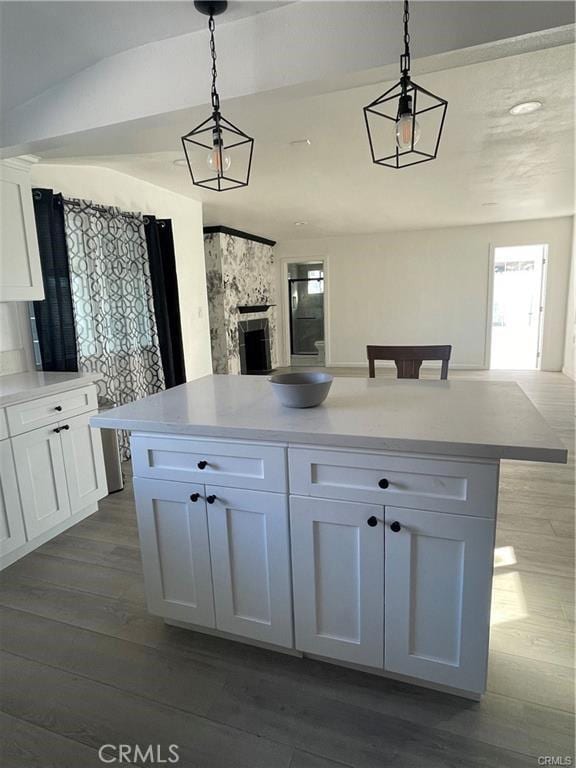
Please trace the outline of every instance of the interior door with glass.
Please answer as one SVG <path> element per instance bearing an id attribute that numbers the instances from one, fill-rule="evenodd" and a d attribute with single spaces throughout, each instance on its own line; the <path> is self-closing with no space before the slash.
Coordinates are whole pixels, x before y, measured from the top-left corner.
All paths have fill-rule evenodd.
<path id="1" fill-rule="evenodd" d="M 531 245 L 527 246 L 499 247 L 494 249 L 493 295 L 490 368 L 514 370 L 534 369 L 539 367 L 544 303 L 544 291 L 546 255 L 547 245 Z"/>
<path id="2" fill-rule="evenodd" d="M 324 272 L 322 263 L 296 263 L 288 266 L 289 311 L 290 321 L 290 349 L 292 365 L 324 365 Z"/>

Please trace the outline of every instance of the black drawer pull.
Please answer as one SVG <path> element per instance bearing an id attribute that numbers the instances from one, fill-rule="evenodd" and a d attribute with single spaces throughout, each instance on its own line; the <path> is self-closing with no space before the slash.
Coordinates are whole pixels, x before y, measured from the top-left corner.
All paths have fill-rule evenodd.
<path id="1" fill-rule="evenodd" d="M 55 433 L 59 433 L 60 432 L 62 428 L 61 427 L 57 427 L 53 429 L 54 434 Z"/>
<path id="2" fill-rule="evenodd" d="M 214 495 L 211 495 L 207 496 L 206 500 L 208 504 L 213 504 L 216 500 L 216 496 Z"/>
<path id="3" fill-rule="evenodd" d="M 54 410 L 59 412 L 62 411 L 62 406 L 60 405 L 56 405 L 58 406 L 55 406 Z"/>
<path id="4" fill-rule="evenodd" d="M 379 480 L 378 483 L 379 488 L 383 489 L 387 489 L 389 486 L 389 482 L 387 479 L 383 478 Z"/>
<path id="5" fill-rule="evenodd" d="M 390 530 L 396 533 L 400 531 L 401 530 L 401 526 L 399 522 L 395 521 L 390 524 Z"/>
<path id="6" fill-rule="evenodd" d="M 378 523 L 378 519 L 374 516 L 372 516 L 368 518 L 367 521 L 368 526 L 373 527 L 375 527 Z"/>
<path id="7" fill-rule="evenodd" d="M 66 424 L 61 427 L 62 430 L 68 430 L 70 429 L 69 425 Z"/>
<path id="8" fill-rule="evenodd" d="M 208 463 L 208 462 L 204 460 L 200 460 L 197 465 L 198 469 L 203 470 L 207 467 Z"/>
<path id="9" fill-rule="evenodd" d="M 69 425 L 62 425 L 64 426 L 57 427 L 52 430 L 56 433 L 58 433 L 63 430 L 68 430 L 70 429 Z"/>
<path id="10" fill-rule="evenodd" d="M 190 500 L 195 503 L 196 502 L 199 500 L 200 496 L 200 494 L 198 493 L 192 493 L 190 496 Z"/>

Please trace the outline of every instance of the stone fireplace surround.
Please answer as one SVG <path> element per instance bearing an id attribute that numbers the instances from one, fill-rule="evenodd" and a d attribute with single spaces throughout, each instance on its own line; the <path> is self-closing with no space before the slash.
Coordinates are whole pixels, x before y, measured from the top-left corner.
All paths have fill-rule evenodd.
<path id="1" fill-rule="evenodd" d="M 240 323 L 255 321 L 268 323 L 269 368 L 278 367 L 278 330 L 276 300 L 276 289 L 273 256 L 274 241 L 257 236 L 224 227 L 205 227 L 204 232 L 205 258 L 213 373 L 242 374 L 242 353 L 240 335 Z M 245 312 L 249 306 L 260 310 L 260 305 L 268 305 L 267 311 Z M 244 308 L 242 314 L 238 307 Z"/>

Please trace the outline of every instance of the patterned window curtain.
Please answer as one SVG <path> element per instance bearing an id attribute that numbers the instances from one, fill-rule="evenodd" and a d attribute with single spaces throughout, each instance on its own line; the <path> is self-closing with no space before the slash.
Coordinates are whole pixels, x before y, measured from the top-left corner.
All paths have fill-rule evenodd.
<path id="1" fill-rule="evenodd" d="M 99 383 L 100 395 L 119 405 L 136 400 L 164 389 L 164 381 L 154 309 L 143 218 L 141 214 L 123 212 L 117 208 L 100 206 L 84 200 L 64 199 L 64 216 L 76 334 L 79 371 L 101 372 L 105 378 Z M 119 440 L 122 461 L 130 457 L 128 435 L 120 431 Z"/>

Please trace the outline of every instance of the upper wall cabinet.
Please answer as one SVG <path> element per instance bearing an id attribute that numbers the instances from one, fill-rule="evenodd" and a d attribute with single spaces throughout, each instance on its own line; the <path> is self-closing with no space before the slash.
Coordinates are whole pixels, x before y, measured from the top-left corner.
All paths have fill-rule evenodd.
<path id="1" fill-rule="evenodd" d="M 17 158 L 0 162 L 0 301 L 21 301 L 40 300 L 44 298 L 44 291 L 41 272 L 30 180 L 30 162 L 25 158 Z"/>

